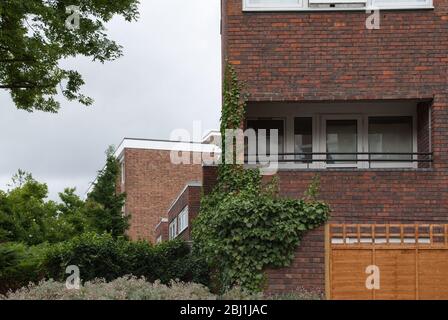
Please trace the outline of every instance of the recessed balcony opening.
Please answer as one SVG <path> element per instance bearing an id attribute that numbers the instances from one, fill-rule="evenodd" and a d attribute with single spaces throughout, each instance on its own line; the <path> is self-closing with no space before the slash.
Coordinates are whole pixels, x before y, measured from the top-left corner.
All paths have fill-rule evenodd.
<path id="1" fill-rule="evenodd" d="M 431 143 L 430 108 L 428 103 L 421 101 L 370 101 L 366 102 L 304 103 L 248 103 L 245 130 L 252 130 L 256 133 L 257 141 L 249 141 L 250 135 L 246 136 L 246 164 L 251 165 L 258 165 L 265 162 L 260 160 L 265 156 L 271 160 L 277 161 L 280 169 L 330 169 L 334 168 L 369 169 L 406 168 L 410 169 L 429 168 L 432 162 Z"/>

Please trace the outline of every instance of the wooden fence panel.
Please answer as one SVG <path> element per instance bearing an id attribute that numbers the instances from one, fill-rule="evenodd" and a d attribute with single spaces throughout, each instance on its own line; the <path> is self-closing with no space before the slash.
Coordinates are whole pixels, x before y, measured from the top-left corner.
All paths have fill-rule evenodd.
<path id="1" fill-rule="evenodd" d="M 327 286 L 327 297 L 331 299 L 349 299 L 364 300 L 368 299 L 385 300 L 440 299 L 448 300 L 448 225 L 429 225 L 331 225 L 327 227 L 326 238 L 327 274 L 326 279 L 330 282 Z M 367 289 L 366 282 L 369 275 L 365 272 L 368 266 L 377 266 L 380 272 L 379 289 Z"/>
<path id="2" fill-rule="evenodd" d="M 372 258 L 372 254 L 371 250 L 334 250 L 332 253 L 332 269 L 337 271 L 333 273 L 334 275 L 331 280 L 331 288 L 334 298 L 339 299 L 351 299 L 354 295 L 360 300 L 368 300 L 372 299 L 372 292 L 365 289 L 365 266 L 371 264 Z"/>
<path id="3" fill-rule="evenodd" d="M 419 250 L 419 298 L 426 300 L 448 300 L 448 250 L 444 249 L 432 249 L 428 250 Z"/>

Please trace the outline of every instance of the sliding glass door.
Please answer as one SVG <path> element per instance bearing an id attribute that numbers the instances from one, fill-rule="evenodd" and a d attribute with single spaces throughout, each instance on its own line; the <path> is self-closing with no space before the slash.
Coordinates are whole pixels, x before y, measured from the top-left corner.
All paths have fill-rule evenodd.
<path id="1" fill-rule="evenodd" d="M 322 118 L 321 152 L 327 153 L 321 158 L 325 159 L 325 167 L 359 167 L 359 161 L 360 157 L 357 153 L 362 152 L 361 117 L 344 115 L 327 115 Z"/>

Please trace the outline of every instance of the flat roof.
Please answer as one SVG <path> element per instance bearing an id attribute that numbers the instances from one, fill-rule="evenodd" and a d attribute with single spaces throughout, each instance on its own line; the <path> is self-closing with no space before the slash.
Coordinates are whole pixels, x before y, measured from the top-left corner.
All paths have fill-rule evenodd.
<path id="1" fill-rule="evenodd" d="M 220 153 L 221 149 L 214 144 L 210 144 L 199 142 L 179 141 L 148 139 L 128 138 L 124 138 L 118 147 L 115 152 L 115 157 L 120 158 L 122 154 L 125 149 L 134 149 L 153 150 L 176 151 L 194 152 L 215 153 Z"/>

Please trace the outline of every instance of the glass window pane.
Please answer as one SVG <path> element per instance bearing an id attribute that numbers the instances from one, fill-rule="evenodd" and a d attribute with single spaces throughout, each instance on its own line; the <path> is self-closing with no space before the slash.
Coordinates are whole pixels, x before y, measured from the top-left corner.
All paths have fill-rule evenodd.
<path id="1" fill-rule="evenodd" d="M 253 129 L 257 133 L 257 137 L 260 129 L 266 129 L 266 152 L 269 156 L 270 152 L 270 130 L 277 130 L 278 134 L 278 151 L 280 154 L 283 153 L 284 147 L 284 120 L 260 119 L 255 120 L 247 120 L 247 129 Z M 257 143 L 257 153 L 258 151 L 258 141 Z"/>
<path id="2" fill-rule="evenodd" d="M 294 136 L 295 152 L 296 154 L 305 153 L 311 153 L 313 152 L 312 123 L 312 117 L 302 117 L 300 118 L 295 118 L 294 125 Z M 295 160 L 312 160 L 312 155 L 296 155 Z"/>
<path id="3" fill-rule="evenodd" d="M 357 120 L 327 120 L 326 125 L 326 135 L 327 153 L 350 153 L 352 154 L 342 155 L 331 154 L 327 155 L 327 164 L 336 164 L 353 163 L 356 161 L 331 161 L 334 160 L 341 160 L 350 159 L 357 160 L 358 144 L 358 138 L 357 134 L 358 128 Z"/>
<path id="4" fill-rule="evenodd" d="M 373 117 L 369 119 L 369 152 L 376 153 L 413 153 L 413 132 L 412 117 Z M 371 158 L 377 160 L 379 159 L 384 160 L 389 160 L 393 159 L 398 160 L 412 160 L 412 155 L 372 155 Z"/>
<path id="5" fill-rule="evenodd" d="M 188 226 L 188 206 L 186 206 L 181 212 L 178 217 L 179 223 L 179 233 L 183 232 Z"/>

